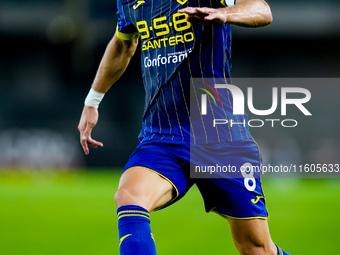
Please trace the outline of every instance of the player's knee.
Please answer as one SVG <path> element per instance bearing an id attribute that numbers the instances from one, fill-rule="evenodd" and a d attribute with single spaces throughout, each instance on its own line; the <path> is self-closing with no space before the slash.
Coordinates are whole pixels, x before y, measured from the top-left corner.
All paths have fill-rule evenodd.
<path id="1" fill-rule="evenodd" d="M 249 244 L 243 244 L 238 248 L 241 255 L 260 254 L 266 254 L 262 252 L 265 250 L 264 249 L 264 246 L 258 245 L 256 245 L 252 243 L 247 243 Z"/>
<path id="2" fill-rule="evenodd" d="M 271 247 L 271 245 L 265 243 L 257 240 L 252 240 L 254 241 L 250 241 L 238 244 L 237 247 L 241 255 L 272 255 L 276 254 L 276 250 Z"/>
<path id="3" fill-rule="evenodd" d="M 124 205 L 132 205 L 136 204 L 136 199 L 132 192 L 131 191 L 125 188 L 119 188 L 115 195 L 115 202 L 118 208 Z"/>

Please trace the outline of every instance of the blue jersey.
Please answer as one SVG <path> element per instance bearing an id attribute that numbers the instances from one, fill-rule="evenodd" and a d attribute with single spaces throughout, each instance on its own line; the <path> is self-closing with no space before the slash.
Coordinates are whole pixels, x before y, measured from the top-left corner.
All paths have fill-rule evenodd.
<path id="1" fill-rule="evenodd" d="M 208 25 L 204 26 L 187 22 L 187 14 L 179 13 L 178 10 L 187 7 L 208 7 L 215 8 L 222 7 L 221 3 L 215 0 L 118 0 L 118 17 L 117 36 L 125 41 L 139 34 L 141 41 L 141 62 L 145 94 L 145 104 L 142 129 L 139 138 L 141 142 L 154 139 L 166 139 L 186 141 L 197 144 L 244 140 L 251 138 L 247 125 L 247 115 L 233 115 L 232 104 L 233 100 L 230 91 L 226 89 L 216 91 L 213 86 L 217 83 L 226 83 L 230 82 L 231 48 L 231 25 Z M 206 116 L 202 116 L 201 111 L 202 103 L 200 97 L 201 93 L 209 93 Z M 232 120 L 236 123 L 245 123 L 234 125 L 213 125 L 213 119 Z M 199 78 L 197 83 L 194 78 Z"/>

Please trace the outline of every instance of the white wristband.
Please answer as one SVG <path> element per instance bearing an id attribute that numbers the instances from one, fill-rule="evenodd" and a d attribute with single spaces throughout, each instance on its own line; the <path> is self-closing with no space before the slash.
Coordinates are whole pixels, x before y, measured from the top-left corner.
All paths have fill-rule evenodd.
<path id="1" fill-rule="evenodd" d="M 229 7 L 234 6 L 235 2 L 234 0 L 225 0 L 225 3 L 227 7 Z"/>
<path id="2" fill-rule="evenodd" d="M 85 100 L 84 104 L 87 106 L 98 108 L 99 105 L 103 98 L 105 94 L 97 91 L 92 88 L 91 88 Z"/>

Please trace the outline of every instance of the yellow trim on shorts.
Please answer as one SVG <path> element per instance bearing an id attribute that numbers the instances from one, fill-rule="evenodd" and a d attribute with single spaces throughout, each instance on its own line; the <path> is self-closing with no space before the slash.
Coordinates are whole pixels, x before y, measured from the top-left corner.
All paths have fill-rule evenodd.
<path id="1" fill-rule="evenodd" d="M 165 207 L 171 203 L 179 196 L 179 192 L 177 188 L 173 182 L 163 175 L 152 169 L 146 167 L 140 166 L 135 166 L 131 167 L 125 170 L 124 172 L 130 169 L 135 168 L 139 168 L 137 167 L 145 169 L 157 174 L 158 175 L 169 182 L 172 185 L 176 192 L 176 195 L 169 201 L 162 206 L 159 207 L 154 210 L 159 210 Z"/>
<path id="2" fill-rule="evenodd" d="M 138 31 L 131 33 L 125 33 L 118 31 L 118 27 L 117 25 L 116 32 L 118 38 L 126 41 L 130 40 L 134 37 L 140 34 L 139 33 Z"/>
<path id="3" fill-rule="evenodd" d="M 263 197 L 265 205 L 266 211 L 267 209 L 267 215 L 268 213 L 267 219 L 270 219 L 270 215 L 266 205 L 266 200 L 264 191 L 262 185 L 262 181 L 261 176 L 262 178 L 262 174 L 260 171 L 260 178 L 259 176 L 260 182 L 260 184 Z M 259 163 L 261 167 L 262 170 L 261 154 L 261 151 L 259 147 L 259 146 L 254 138 L 251 139 L 255 142 L 255 143 L 257 147 L 259 155 Z"/>
<path id="4" fill-rule="evenodd" d="M 269 219 L 269 213 L 267 217 L 260 216 L 246 217 L 236 217 L 221 213 L 215 210 L 216 207 L 215 207 L 213 208 L 208 212 L 213 212 L 221 216 L 221 217 L 235 219 L 245 220 L 258 219 Z"/>
<path id="5" fill-rule="evenodd" d="M 258 216 L 250 217 L 235 217 L 224 214 L 219 213 L 221 216 L 226 217 L 233 219 L 247 220 L 256 219 L 268 219 L 269 217 Z"/>

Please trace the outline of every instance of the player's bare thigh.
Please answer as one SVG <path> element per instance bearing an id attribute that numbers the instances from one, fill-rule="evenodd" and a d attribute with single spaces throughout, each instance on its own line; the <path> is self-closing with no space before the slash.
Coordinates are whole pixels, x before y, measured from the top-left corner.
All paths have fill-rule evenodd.
<path id="1" fill-rule="evenodd" d="M 115 196 L 115 200 L 118 207 L 125 205 L 136 205 L 141 206 L 145 208 L 150 212 L 159 207 L 165 204 L 171 200 L 173 196 L 173 186 L 166 180 L 156 173 L 149 170 L 145 168 L 139 167 L 132 167 L 124 172 L 120 178 L 118 190 Z"/>
<path id="2" fill-rule="evenodd" d="M 228 221 L 230 225 L 233 239 L 235 245 L 241 254 L 264 255 L 277 255 L 277 250 L 271 238 L 269 231 L 268 223 L 266 219 L 235 219 L 228 217 Z"/>

